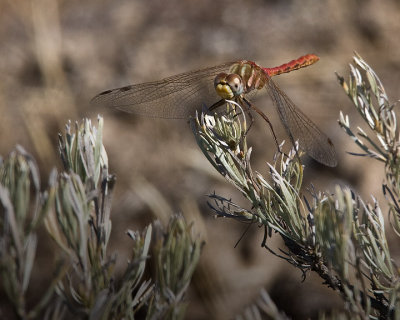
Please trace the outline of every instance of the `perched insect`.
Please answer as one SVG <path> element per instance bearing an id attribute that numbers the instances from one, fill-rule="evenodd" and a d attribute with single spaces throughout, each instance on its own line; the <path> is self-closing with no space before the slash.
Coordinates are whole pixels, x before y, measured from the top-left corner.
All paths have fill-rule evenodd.
<path id="1" fill-rule="evenodd" d="M 169 77 L 158 81 L 143 83 L 105 91 L 92 98 L 92 103 L 103 105 L 131 113 L 150 117 L 171 118 L 188 118 L 195 115 L 196 110 L 201 111 L 203 105 L 211 106 L 210 110 L 216 108 L 223 104 L 226 99 L 231 99 L 256 111 L 267 121 L 277 142 L 271 123 L 266 115 L 246 98 L 247 94 L 255 89 L 259 90 L 265 87 L 271 97 L 283 124 L 293 144 L 297 139 L 301 148 L 317 161 L 327 166 L 333 167 L 337 165 L 336 153 L 332 142 L 303 112 L 299 110 L 286 94 L 274 83 L 271 77 L 277 75 L 299 69 L 314 63 L 320 59 L 312 53 L 277 67 L 269 68 L 264 68 L 251 61 L 244 60 L 226 63 L 216 66 L 188 72 Z"/>

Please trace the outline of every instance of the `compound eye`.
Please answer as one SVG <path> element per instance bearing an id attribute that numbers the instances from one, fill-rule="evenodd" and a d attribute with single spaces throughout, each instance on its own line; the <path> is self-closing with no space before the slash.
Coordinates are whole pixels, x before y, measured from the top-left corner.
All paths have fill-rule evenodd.
<path id="1" fill-rule="evenodd" d="M 235 95 L 239 95 L 243 93 L 244 89 L 243 81 L 241 77 L 239 75 L 235 74 L 229 74 L 226 78 L 227 85 L 228 84 L 231 88 L 232 90 Z"/>
<path id="2" fill-rule="evenodd" d="M 220 84 L 224 84 L 226 83 L 226 79 L 227 75 L 226 73 L 221 73 L 217 75 L 214 80 L 214 87 L 218 87 L 216 86 Z"/>

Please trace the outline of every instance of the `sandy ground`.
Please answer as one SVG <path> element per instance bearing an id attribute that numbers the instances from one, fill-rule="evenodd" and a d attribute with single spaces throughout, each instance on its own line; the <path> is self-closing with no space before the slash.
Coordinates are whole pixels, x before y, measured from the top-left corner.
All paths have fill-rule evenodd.
<path id="1" fill-rule="evenodd" d="M 7 155 L 16 144 L 21 144 L 36 157 L 42 170 L 42 180 L 46 182 L 51 166 L 61 167 L 56 150 L 58 132 L 62 132 L 67 121 L 91 117 L 94 122 L 98 113 L 105 117 L 104 141 L 110 160 L 111 171 L 117 175 L 118 183 L 114 203 L 111 251 L 119 250 L 119 265 L 124 266 L 129 250 L 124 232 L 127 228 L 140 229 L 155 218 L 165 220 L 170 212 L 183 212 L 189 221 L 195 221 L 195 229 L 207 243 L 189 295 L 188 319 L 228 319 L 239 313 L 256 298 L 261 288 L 266 288 L 280 308 L 296 319 L 316 316 L 319 311 L 341 306 L 339 298 L 321 285 L 321 279 L 311 276 L 301 284 L 301 273 L 259 247 L 264 233 L 254 225 L 235 250 L 234 246 L 246 226 L 222 219 L 215 220 L 207 206 L 205 194 L 215 191 L 244 204 L 237 192 L 215 173 L 197 147 L 187 122 L 182 120 L 149 119 L 93 107 L 88 101 L 101 90 L 158 79 L 181 72 L 238 59 L 254 60 L 265 66 L 275 66 L 307 53 L 315 53 L 322 59 L 312 67 L 277 77 L 276 82 L 306 114 L 330 136 L 337 149 L 339 164 L 336 168 L 327 168 L 311 160 L 306 161 L 305 187 L 313 183 L 317 189 L 332 190 L 335 183 L 348 184 L 368 200 L 370 193 L 380 198 L 381 168 L 369 160 L 357 161 L 345 151 L 358 151 L 337 125 L 340 110 L 350 114 L 353 122 L 357 123 L 359 119 L 336 80 L 334 72 L 346 75 L 354 50 L 362 55 L 381 77 L 391 98 L 395 101 L 400 77 L 400 40 L 400 6 L 397 1 L 311 1 L 184 1 L 126 0 L 108 1 L 6 1 L 2 0 L 0 6 L 0 154 Z M 269 131 L 261 120 L 257 120 L 248 138 L 254 149 L 253 162 L 257 171 L 266 172 L 266 161 L 271 161 L 275 146 Z M 268 95 L 261 94 L 254 100 L 270 117 L 280 138 L 284 133 Z M 275 236 L 274 247 L 282 247 L 279 238 Z"/>

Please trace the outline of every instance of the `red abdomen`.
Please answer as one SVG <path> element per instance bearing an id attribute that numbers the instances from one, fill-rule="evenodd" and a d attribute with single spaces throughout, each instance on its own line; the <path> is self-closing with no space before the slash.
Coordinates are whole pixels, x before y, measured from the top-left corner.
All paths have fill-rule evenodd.
<path id="1" fill-rule="evenodd" d="M 319 57 L 313 54 L 307 54 L 289 62 L 281 65 L 281 66 L 269 68 L 263 68 L 263 70 L 267 72 L 269 76 L 273 76 L 299 69 L 310 65 L 316 63 L 319 59 Z"/>

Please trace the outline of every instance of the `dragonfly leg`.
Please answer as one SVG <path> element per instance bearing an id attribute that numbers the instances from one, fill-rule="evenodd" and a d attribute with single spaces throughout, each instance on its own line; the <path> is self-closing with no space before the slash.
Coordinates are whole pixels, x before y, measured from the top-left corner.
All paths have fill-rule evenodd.
<path id="1" fill-rule="evenodd" d="M 284 154 L 278 142 L 277 137 L 275 133 L 271 122 L 267 116 L 259 109 L 248 101 L 247 99 L 243 98 L 243 99 L 247 104 L 249 107 L 248 109 L 250 114 L 250 108 L 254 109 L 268 124 L 270 128 L 270 130 L 272 134 L 278 150 L 278 152 Z"/>
<path id="2" fill-rule="evenodd" d="M 244 134 L 246 136 L 251 127 L 254 121 L 254 118 L 250 111 L 250 106 L 251 106 L 247 100 L 246 101 L 247 105 L 246 106 L 246 110 L 248 113 L 250 120 L 250 124 L 249 126 Z M 220 100 L 209 107 L 209 110 L 212 111 L 218 108 L 223 105 L 226 101 L 225 99 L 222 99 Z M 237 113 L 233 116 L 235 117 L 241 114 L 243 112 L 241 111 Z M 243 106 L 243 103 L 242 104 Z"/>
<path id="3" fill-rule="evenodd" d="M 212 111 L 218 108 L 224 104 L 225 103 L 225 99 L 222 99 L 218 101 L 209 107 L 209 110 Z"/>
<path id="4" fill-rule="evenodd" d="M 251 112 L 250 108 L 247 108 L 247 112 L 250 120 L 250 124 L 247 129 L 245 133 L 246 136 L 252 126 L 254 122 L 254 118 Z"/>
<path id="5" fill-rule="evenodd" d="M 244 136 L 246 136 L 252 126 L 254 122 L 254 118 L 249 107 L 249 105 L 245 104 L 242 103 L 244 102 L 240 99 L 234 101 L 241 104 L 240 105 L 245 107 L 247 113 L 250 120 L 250 124 L 244 133 Z M 242 108 L 239 108 L 239 112 L 238 112 L 233 116 L 234 118 L 240 115 L 244 112 Z"/>

